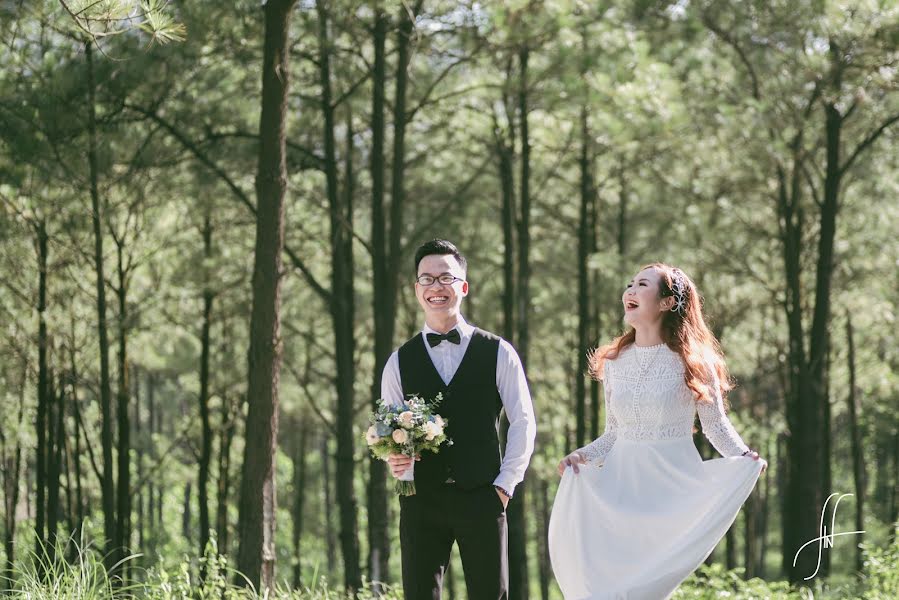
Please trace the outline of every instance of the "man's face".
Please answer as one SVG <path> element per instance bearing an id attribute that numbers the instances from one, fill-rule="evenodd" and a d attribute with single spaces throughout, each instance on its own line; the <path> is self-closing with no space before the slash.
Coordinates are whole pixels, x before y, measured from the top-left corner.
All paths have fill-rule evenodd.
<path id="1" fill-rule="evenodd" d="M 451 255 L 429 255 L 422 258 L 418 267 L 418 277 L 424 275 L 433 277 L 434 281 L 431 285 L 425 286 L 416 281 L 415 286 L 416 296 L 425 313 L 426 317 L 434 317 L 441 319 L 458 314 L 462 300 L 468 293 L 469 286 L 465 279 L 466 275 L 455 257 Z M 444 284 L 436 279 L 442 276 L 452 276 L 457 279 L 451 284 Z"/>

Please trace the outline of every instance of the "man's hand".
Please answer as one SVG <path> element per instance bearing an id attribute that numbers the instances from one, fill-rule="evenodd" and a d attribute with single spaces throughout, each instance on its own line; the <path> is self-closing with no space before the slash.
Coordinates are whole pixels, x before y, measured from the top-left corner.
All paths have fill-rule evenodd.
<path id="1" fill-rule="evenodd" d="M 506 509 L 510 498 L 503 493 L 502 491 L 497 488 L 495 488 L 495 490 L 503 506 L 504 510 Z"/>
<path id="2" fill-rule="evenodd" d="M 564 474 L 565 469 L 569 466 L 572 467 L 575 474 L 579 473 L 579 465 L 586 464 L 586 459 L 579 451 L 575 451 L 562 459 L 557 467 L 560 476 Z"/>
<path id="3" fill-rule="evenodd" d="M 388 462 L 390 466 L 392 474 L 394 478 L 399 478 L 407 469 L 411 468 L 413 463 L 413 458 L 405 455 L 401 454 L 391 454 L 388 458 Z M 414 459 L 416 461 L 421 460 L 417 455 Z"/>

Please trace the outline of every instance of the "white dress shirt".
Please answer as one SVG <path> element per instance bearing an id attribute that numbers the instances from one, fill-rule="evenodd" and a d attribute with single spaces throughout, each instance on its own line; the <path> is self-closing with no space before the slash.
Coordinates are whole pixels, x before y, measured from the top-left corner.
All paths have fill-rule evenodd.
<path id="1" fill-rule="evenodd" d="M 522 481 L 534 448 L 536 429 L 532 402 L 524 371 L 516 351 L 506 340 L 500 338 L 496 369 L 496 386 L 510 424 L 507 436 L 506 446 L 499 474 L 493 482 L 512 495 L 516 486 Z M 440 333 L 425 325 L 421 333 L 430 358 L 445 384 L 449 384 L 461 363 L 470 343 L 474 328 L 461 317 L 455 328 L 459 331 L 461 339 L 459 345 L 443 340 L 437 346 L 431 347 L 426 338 L 428 333 Z M 404 398 L 399 367 L 398 352 L 394 351 L 389 358 L 383 371 L 381 385 L 381 396 L 383 400 L 397 404 L 403 403 Z"/>

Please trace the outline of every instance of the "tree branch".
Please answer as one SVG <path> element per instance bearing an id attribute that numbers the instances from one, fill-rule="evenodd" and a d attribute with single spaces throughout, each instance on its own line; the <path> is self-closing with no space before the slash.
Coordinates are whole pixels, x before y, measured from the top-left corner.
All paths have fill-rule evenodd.
<path id="1" fill-rule="evenodd" d="M 256 217 L 256 207 L 248 196 L 234 181 L 231 177 L 192 141 L 188 139 L 170 123 L 165 120 L 155 112 L 126 102 L 125 107 L 138 113 L 156 122 L 196 157 L 200 162 L 206 166 L 222 180 L 238 199 Z M 294 267 L 300 271 L 310 286 L 325 303 L 331 303 L 331 293 L 317 281 L 311 271 L 293 250 L 285 244 L 284 251 L 290 259 Z"/>
<path id="2" fill-rule="evenodd" d="M 899 112 L 886 119 L 878 128 L 873 131 L 858 145 L 844 165 L 839 170 L 840 177 L 848 172 L 859 155 L 872 145 L 887 129 L 899 120 Z"/>

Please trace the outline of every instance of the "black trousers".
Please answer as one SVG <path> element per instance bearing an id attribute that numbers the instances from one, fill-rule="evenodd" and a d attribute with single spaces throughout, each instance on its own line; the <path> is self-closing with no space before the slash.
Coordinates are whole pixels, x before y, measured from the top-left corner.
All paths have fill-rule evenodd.
<path id="1" fill-rule="evenodd" d="M 414 496 L 401 497 L 400 532 L 404 596 L 406 600 L 440 600 L 444 573 L 448 566 L 453 543 L 458 542 L 469 600 L 506 600 L 508 596 L 508 535 L 505 511 L 494 487 L 488 485 L 469 490 L 458 489 L 454 484 L 445 484 L 436 488 L 422 486 Z"/>

